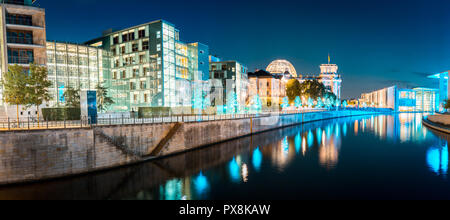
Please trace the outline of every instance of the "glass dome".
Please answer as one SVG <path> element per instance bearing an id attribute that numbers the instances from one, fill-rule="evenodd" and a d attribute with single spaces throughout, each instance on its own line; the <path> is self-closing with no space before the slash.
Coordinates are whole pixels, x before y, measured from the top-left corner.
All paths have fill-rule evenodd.
<path id="1" fill-rule="evenodd" d="M 274 74 L 283 74 L 287 72 L 289 72 L 293 77 L 297 77 L 297 73 L 294 67 L 289 61 L 285 60 L 276 60 L 269 64 L 269 65 L 266 70 L 268 72 Z"/>

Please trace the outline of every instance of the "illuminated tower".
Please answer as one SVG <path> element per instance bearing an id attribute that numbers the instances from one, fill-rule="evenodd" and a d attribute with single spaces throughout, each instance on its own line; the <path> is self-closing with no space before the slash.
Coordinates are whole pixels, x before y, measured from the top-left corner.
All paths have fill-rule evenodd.
<path id="1" fill-rule="evenodd" d="M 323 64 L 320 66 L 321 72 L 319 79 L 321 79 L 319 81 L 323 83 L 328 91 L 333 93 L 338 97 L 336 98 L 341 99 L 341 85 L 342 81 L 341 77 L 338 73 L 338 66 L 335 64 L 331 64 L 331 59 L 329 55 L 328 58 L 328 64 Z"/>

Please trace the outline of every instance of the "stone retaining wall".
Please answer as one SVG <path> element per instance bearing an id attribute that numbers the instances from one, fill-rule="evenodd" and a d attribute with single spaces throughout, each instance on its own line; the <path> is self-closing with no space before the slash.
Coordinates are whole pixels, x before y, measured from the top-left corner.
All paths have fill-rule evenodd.
<path id="1" fill-rule="evenodd" d="M 55 130 L 0 132 L 0 184 L 7 184 L 34 181 L 80 174 L 112 168 L 152 159 L 148 156 L 175 125 L 173 124 L 151 124 L 147 125 L 130 125 L 97 127 L 93 129 L 75 129 Z M 250 135 L 256 133 L 312 121 L 342 117 L 370 114 L 370 112 L 344 111 L 337 112 L 322 112 L 265 117 L 252 119 L 242 119 L 218 121 L 187 123 L 183 124 L 168 143 L 164 147 L 158 156 L 166 156 L 200 147 Z"/>

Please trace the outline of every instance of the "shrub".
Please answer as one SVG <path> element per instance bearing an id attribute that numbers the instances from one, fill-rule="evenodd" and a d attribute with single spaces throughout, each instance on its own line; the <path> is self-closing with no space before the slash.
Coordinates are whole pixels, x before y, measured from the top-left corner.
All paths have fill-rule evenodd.
<path id="1" fill-rule="evenodd" d="M 44 120 L 50 121 L 54 121 L 73 120 L 80 120 L 81 116 L 81 109 L 79 108 L 43 108 L 42 111 L 42 115 L 43 113 Z"/>

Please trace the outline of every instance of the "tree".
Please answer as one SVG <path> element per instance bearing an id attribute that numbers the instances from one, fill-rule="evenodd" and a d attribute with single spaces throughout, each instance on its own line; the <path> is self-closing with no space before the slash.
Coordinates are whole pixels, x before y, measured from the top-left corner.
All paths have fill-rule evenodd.
<path id="1" fill-rule="evenodd" d="M 4 73 L 2 78 L 3 94 L 3 101 L 11 105 L 16 105 L 17 109 L 17 122 L 19 126 L 19 105 L 24 105 L 28 104 L 28 96 L 27 92 L 28 76 L 22 67 L 16 64 L 16 65 L 8 67 L 8 72 Z"/>
<path id="2" fill-rule="evenodd" d="M 312 98 L 308 98 L 308 107 L 311 108 L 314 104 L 314 100 Z"/>
<path id="3" fill-rule="evenodd" d="M 66 107 L 79 108 L 80 106 L 80 91 L 75 89 L 71 87 L 68 87 L 64 93 L 63 96 L 65 100 L 65 103 Z"/>
<path id="4" fill-rule="evenodd" d="M 53 84 L 48 79 L 48 71 L 46 67 L 37 65 L 33 63 L 30 66 L 30 74 L 28 78 L 28 83 L 27 92 L 28 94 L 27 107 L 36 106 L 37 112 L 38 124 L 39 128 L 39 106 L 46 102 L 50 101 L 51 97 L 48 88 Z"/>
<path id="5" fill-rule="evenodd" d="M 237 95 L 236 94 L 234 91 L 232 91 L 228 93 L 227 98 L 227 113 L 229 114 L 233 114 L 237 113 L 238 109 Z"/>
<path id="6" fill-rule="evenodd" d="M 107 110 L 110 106 L 114 104 L 114 102 L 111 97 L 108 96 L 108 90 L 107 88 L 102 86 L 99 83 L 96 87 L 97 93 L 97 106 L 99 111 L 100 109 L 100 112 L 103 112 Z"/>
<path id="7" fill-rule="evenodd" d="M 302 102 L 300 97 L 298 95 L 295 99 L 295 107 L 297 108 L 301 108 L 302 106 Z"/>
<path id="8" fill-rule="evenodd" d="M 347 100 L 344 100 L 343 104 L 341 105 L 345 108 L 347 108 L 348 105 Z"/>
<path id="9" fill-rule="evenodd" d="M 294 102 L 294 99 L 299 96 L 301 96 L 301 85 L 297 79 L 290 79 L 286 85 L 286 95 L 288 96 L 289 100 L 289 102 Z"/>
<path id="10" fill-rule="evenodd" d="M 444 108 L 445 110 L 449 110 L 450 108 L 450 100 L 445 100 L 444 103 Z"/>
<path id="11" fill-rule="evenodd" d="M 316 108 L 322 108 L 324 104 L 322 100 L 322 98 L 318 98 Z"/>
<path id="12" fill-rule="evenodd" d="M 313 99 L 316 100 L 320 97 L 323 97 L 326 91 L 326 88 L 323 83 L 321 83 L 317 80 L 307 80 L 301 84 L 300 85 L 300 90 L 301 90 L 300 94 L 301 94 L 308 97 Z"/>
<path id="13" fill-rule="evenodd" d="M 284 97 L 281 104 L 282 109 L 285 109 L 289 107 L 290 105 L 289 106 L 289 101 L 288 97 Z"/>
<path id="14" fill-rule="evenodd" d="M 329 108 L 333 106 L 337 101 L 337 97 L 334 93 L 330 92 L 325 92 L 324 97 L 323 96 L 325 106 Z"/>
<path id="15" fill-rule="evenodd" d="M 256 95 L 252 97 L 252 100 L 250 104 L 251 104 L 250 109 L 253 113 L 257 113 L 261 112 L 262 108 L 262 103 L 259 95 L 257 93 Z"/>

